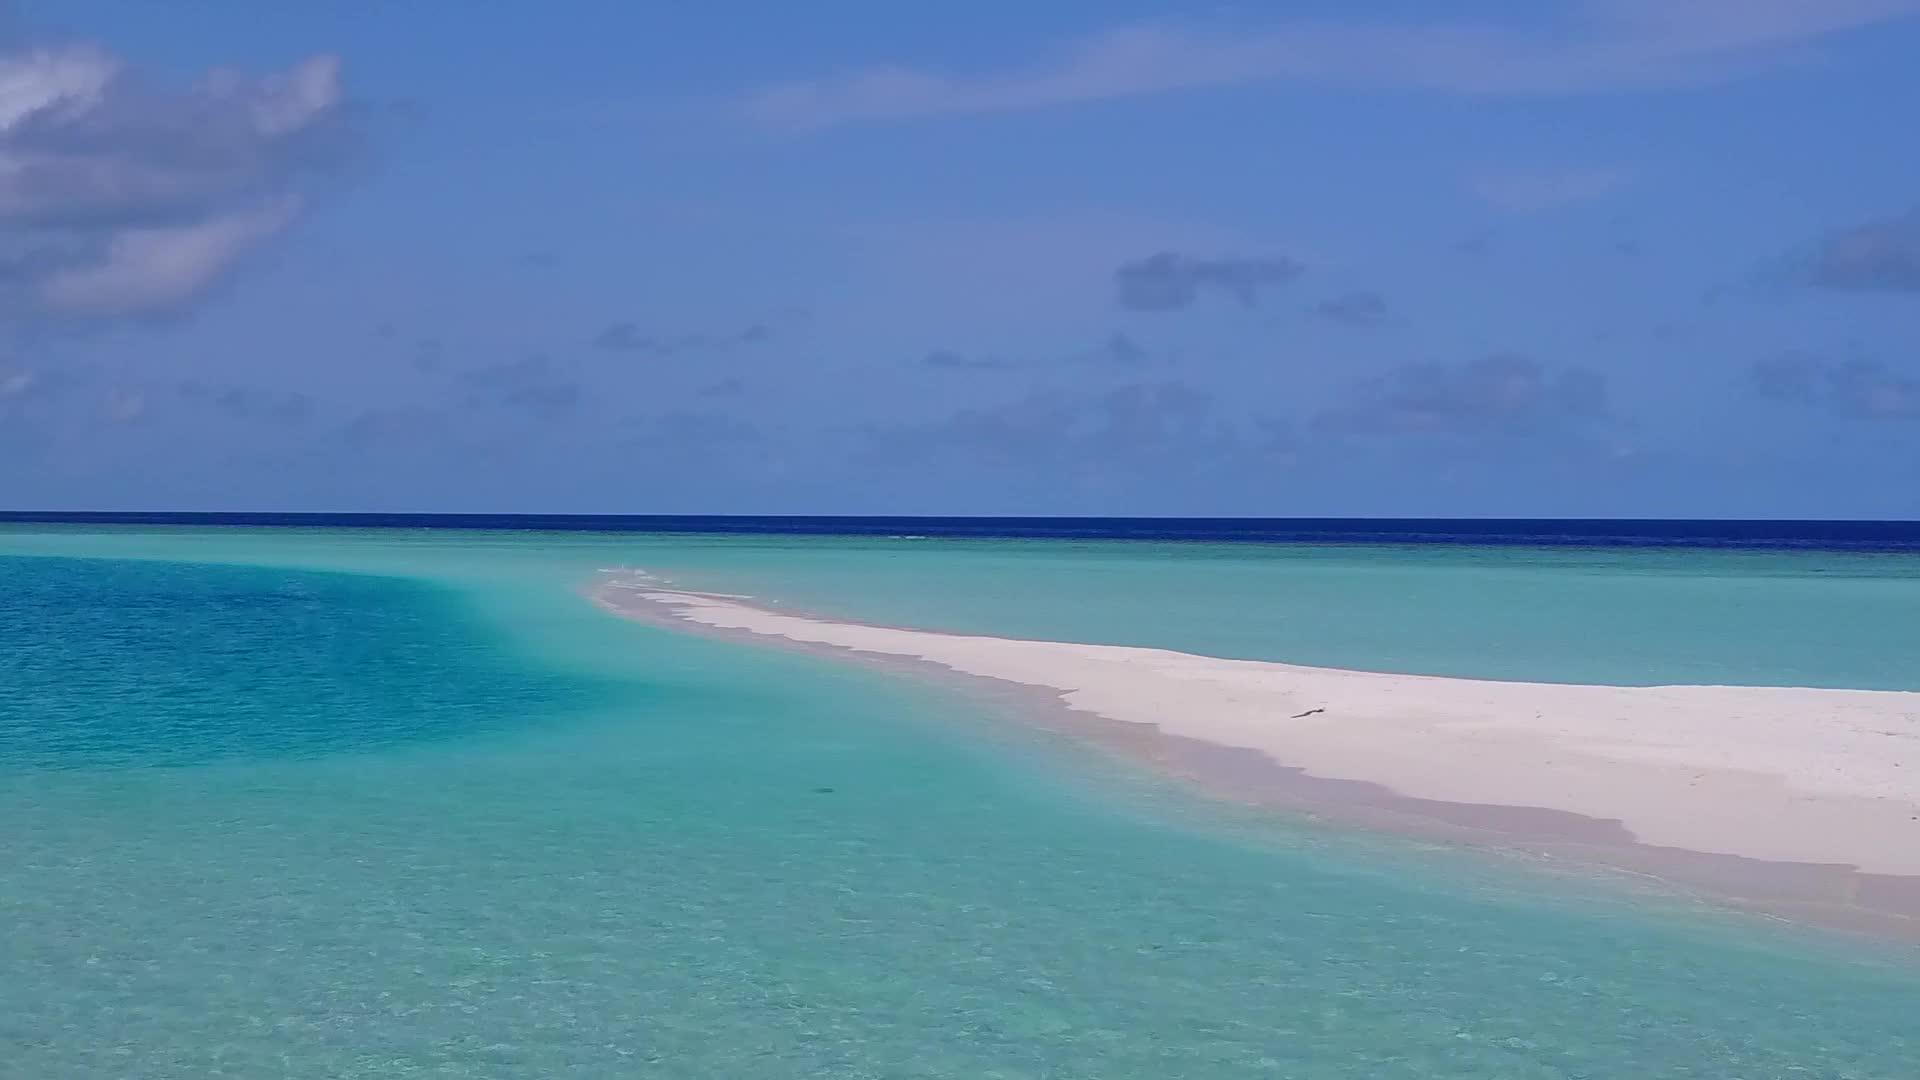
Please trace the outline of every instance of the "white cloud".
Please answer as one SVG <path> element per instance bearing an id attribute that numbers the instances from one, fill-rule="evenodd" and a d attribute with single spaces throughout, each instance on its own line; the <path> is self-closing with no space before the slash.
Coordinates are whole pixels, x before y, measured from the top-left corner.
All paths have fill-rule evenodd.
<path id="1" fill-rule="evenodd" d="M 81 46 L 62 49 L 37 49 L 16 56 L 0 56 L 0 134 L 4 134 L 30 118 L 49 111 L 82 112 L 97 105 L 119 68 L 112 58 L 96 48 Z"/>
<path id="2" fill-rule="evenodd" d="M 216 281 L 243 253 L 281 230 L 299 210 L 304 181 L 336 152 L 344 97 L 338 58 L 320 54 L 279 73 L 256 77 L 221 68 L 182 88 L 121 76 L 118 60 L 94 46 L 77 45 L 0 55 L 0 316 L 54 315 L 65 318 L 108 318 L 161 312 L 186 305 Z"/>
<path id="3" fill-rule="evenodd" d="M 1547 94 L 1656 89 L 1728 80 L 1801 58 L 1797 47 L 1825 36 L 1920 12 L 1920 0 L 1591 0 L 1556 8 L 1561 18 L 1546 27 L 1440 22 L 1295 21 L 1241 33 L 1210 32 L 1157 23 L 1120 27 L 1080 40 L 1055 62 L 1023 70 L 949 76 L 895 64 L 767 89 L 751 97 L 746 107 L 754 120 L 780 130 L 809 130 L 865 120 L 1038 108 L 1212 86 L 1283 81 L 1470 94 Z"/>
<path id="4" fill-rule="evenodd" d="M 249 114 L 257 131 L 266 136 L 280 136 L 303 129 L 342 101 L 339 58 L 331 55 L 319 55 L 305 60 L 289 71 L 253 81 L 232 70 L 220 70 L 209 75 L 203 83 L 203 89 L 210 97 L 237 101 Z"/>
<path id="5" fill-rule="evenodd" d="M 140 314 L 173 307 L 206 288 L 243 253 L 283 228 L 298 209 L 298 200 L 290 196 L 271 204 L 183 225 L 123 230 L 112 235 L 100 261 L 68 266 L 53 272 L 40 286 L 39 296 L 46 308 L 60 314 L 106 316 Z"/>

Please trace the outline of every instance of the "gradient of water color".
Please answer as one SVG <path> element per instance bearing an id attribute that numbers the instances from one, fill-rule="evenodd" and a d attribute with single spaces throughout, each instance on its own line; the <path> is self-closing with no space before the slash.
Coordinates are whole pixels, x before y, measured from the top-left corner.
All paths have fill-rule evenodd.
<path id="1" fill-rule="evenodd" d="M 1436 561 L 1394 551 L 1213 553 L 1189 548 L 1069 551 L 998 544 L 436 532 L 38 530 L 0 532 L 0 660 L 10 692 L 0 710 L 0 1076 L 796 1076 L 1907 1077 L 1919 1055 L 1920 965 L 1647 897 L 1619 899 L 1378 838 L 1346 837 L 1209 806 L 997 721 L 936 690 L 823 660 L 677 635 L 608 617 L 574 592 L 600 566 L 629 562 L 712 581 L 790 589 L 790 600 L 945 626 L 1003 618 L 1007 632 L 1050 626 L 1199 646 L 1197 606 L 1286 587 L 1332 590 L 1327 574 L 1397 583 L 1348 610 L 1420 617 L 1473 594 L 1496 620 L 1519 588 L 1559 589 L 1545 563 L 1482 553 L 1496 587 L 1471 590 L 1472 552 Z M 1746 590 L 1770 621 L 1819 618 L 1853 595 L 1856 577 L 1812 573 L 1803 588 Z M 1369 639 L 1405 650 L 1357 667 L 1456 649 L 1401 626 L 1339 646 L 1361 660 Z M 1695 593 L 1675 563 L 1635 594 L 1654 623 Z M 1502 655 L 1544 669 L 1562 636 L 1516 642 Z M 1222 632 L 1251 642 L 1283 625 L 1267 613 Z M 1013 582 L 1001 615 L 976 596 L 986 580 Z M 1140 597 L 1086 610 L 1125 576 Z M 1904 588 L 1902 573 L 1878 571 L 1876 590 Z"/>
<path id="2" fill-rule="evenodd" d="M 781 536 L 651 553 L 652 565 L 686 586 L 745 593 L 821 614 L 889 624 L 1007 636 L 1164 647 L 1203 654 L 1368 670 L 1536 681 L 1618 684 L 1738 684 L 1920 690 L 1920 553 L 1435 545 L 1341 545 L 1012 540 L 997 541 L 832 539 Z"/>

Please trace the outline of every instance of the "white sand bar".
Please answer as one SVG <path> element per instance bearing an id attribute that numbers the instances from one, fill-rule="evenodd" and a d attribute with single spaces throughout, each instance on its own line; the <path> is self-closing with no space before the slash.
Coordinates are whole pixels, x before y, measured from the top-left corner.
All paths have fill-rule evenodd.
<path id="1" fill-rule="evenodd" d="M 1372 673 L 1200 656 L 1160 649 L 1005 639 L 852 624 L 774 611 L 729 598 L 670 590 L 644 578 L 607 580 L 596 596 L 608 607 L 738 632 L 938 664 L 962 673 L 1058 691 L 1067 707 L 1215 745 L 1250 750 L 1317 777 L 1376 782 L 1403 796 L 1456 803 L 1553 809 L 1622 824 L 1639 843 L 1780 862 L 1846 865 L 1873 874 L 1920 875 L 1920 692 L 1705 686 L 1624 687 L 1544 684 Z"/>

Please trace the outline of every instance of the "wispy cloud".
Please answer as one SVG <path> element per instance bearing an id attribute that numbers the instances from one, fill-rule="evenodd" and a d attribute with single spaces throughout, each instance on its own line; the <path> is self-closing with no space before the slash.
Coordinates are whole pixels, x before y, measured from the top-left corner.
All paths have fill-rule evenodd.
<path id="1" fill-rule="evenodd" d="M 870 427 L 864 431 L 869 459 L 893 467 L 957 461 L 1019 469 L 1048 468 L 1074 473 L 1093 471 L 1120 475 L 1153 472 L 1183 473 L 1202 470 L 1226 457 L 1287 451 L 1281 428 L 1257 424 L 1249 428 L 1221 410 L 1212 395 L 1180 382 L 1130 383 L 1091 395 L 1044 388 L 1012 401 L 964 409 L 929 424 Z"/>
<path id="2" fill-rule="evenodd" d="M 1422 363 L 1408 365 L 1358 386 L 1348 401 L 1322 411 L 1314 419 L 1315 430 L 1323 434 L 1370 436 L 1388 435 L 1531 436 L 1594 424 L 1609 418 L 1608 390 L 1604 375 L 1582 368 L 1550 369 L 1532 358 L 1510 354 L 1495 354 L 1459 364 Z"/>
<path id="3" fill-rule="evenodd" d="M 465 392 L 464 402 L 468 407 L 504 409 L 544 420 L 552 420 L 572 412 L 581 404 L 583 388 L 563 367 L 544 354 L 536 353 L 516 360 L 475 368 L 460 374 L 457 380 Z"/>
<path id="4" fill-rule="evenodd" d="M 658 340 L 641 332 L 636 324 L 626 321 L 617 321 L 606 326 L 593 337 L 593 343 L 596 347 L 612 351 L 654 351 Z"/>
<path id="5" fill-rule="evenodd" d="M 921 363 L 928 367 L 951 370 L 1010 370 L 1017 366 L 1012 361 L 1002 357 L 965 354 L 949 348 L 935 348 L 921 357 Z"/>
<path id="6" fill-rule="evenodd" d="M 337 435 L 348 447 L 364 451 L 380 451 L 400 447 L 416 448 L 454 445 L 456 431 L 443 411 L 417 406 L 394 406 L 367 409 L 354 416 L 338 430 Z"/>
<path id="7" fill-rule="evenodd" d="M 1162 252 L 1119 266 L 1113 274 L 1117 301 L 1122 308 L 1136 311 L 1157 312 L 1187 309 L 1208 292 L 1229 296 L 1244 306 L 1255 306 L 1265 290 L 1285 284 L 1303 272 L 1303 264 L 1286 257 L 1196 257 L 1170 252 Z"/>
<path id="8" fill-rule="evenodd" d="M 1807 59 L 1806 46 L 1822 38 L 1919 13 L 1920 0 L 1589 0 L 1552 6 L 1548 18 L 1523 25 L 1449 21 L 1290 21 L 1228 32 L 1161 23 L 1119 26 L 1072 43 L 1053 61 L 1015 70 L 949 74 L 891 64 L 766 89 L 749 97 L 746 110 L 759 123 L 778 130 L 805 131 L 861 121 L 1030 109 L 1227 85 L 1287 81 L 1328 85 L 1482 95 L 1533 95 L 1655 90 L 1729 81 Z"/>
<path id="9" fill-rule="evenodd" d="M 103 417 L 113 424 L 129 424 L 141 420 L 148 413 L 148 401 L 144 390 L 121 388 L 109 391 L 101 407 Z"/>
<path id="10" fill-rule="evenodd" d="M 1529 213 L 1593 200 L 1612 193 L 1630 184 L 1634 177 L 1628 170 L 1607 168 L 1577 168 L 1556 170 L 1514 170 L 1482 173 L 1469 179 L 1469 188 L 1487 203 L 1499 209 L 1520 213 Z"/>
<path id="11" fill-rule="evenodd" d="M 112 233 L 94 257 L 50 269 L 37 284 L 36 295 L 45 309 L 66 315 L 107 316 L 135 314 L 173 308 L 204 290 L 244 252 L 283 229 L 298 209 L 298 200 L 290 196 L 275 203 L 237 211 L 191 223 L 150 228 L 129 228 Z"/>
<path id="12" fill-rule="evenodd" d="M 702 349 L 757 345 L 769 340 L 775 331 L 766 322 L 756 322 L 736 331 L 668 336 L 657 336 L 643 332 L 638 325 L 630 321 L 616 321 L 605 326 L 593 336 L 592 343 L 596 348 L 614 352 L 638 353 L 658 357 Z"/>
<path id="13" fill-rule="evenodd" d="M 1803 354 L 1790 354 L 1757 361 L 1748 371 L 1749 384 L 1763 398 L 1815 407 L 1846 418 L 1872 420 L 1920 420 L 1920 377 L 1892 370 L 1877 361 L 1856 358 L 1836 363 Z"/>
<path id="14" fill-rule="evenodd" d="M 190 379 L 179 382 L 175 388 L 177 395 L 187 401 L 203 404 L 231 419 L 243 421 L 262 421 L 283 426 L 303 425 L 314 416 L 315 406 L 312 399 L 303 392 L 283 392 L 242 385 L 212 385 L 199 380 Z"/>
<path id="15" fill-rule="evenodd" d="M 622 425 L 621 444 L 629 448 L 643 450 L 650 461 L 672 461 L 700 465 L 763 466 L 768 463 L 769 435 L 751 421 L 720 412 L 708 410 L 673 410 L 660 414 L 637 417 Z"/>
<path id="16" fill-rule="evenodd" d="M 1129 335 L 1117 332 L 1109 335 L 1092 349 L 1077 355 L 1077 359 L 1096 364 L 1125 368 L 1142 366 L 1155 360 L 1153 353 Z"/>
<path id="17" fill-rule="evenodd" d="M 1016 358 L 998 354 L 968 353 L 950 348 L 934 348 L 919 358 L 922 366 L 953 371 L 984 371 L 1003 372 L 1032 371 L 1064 367 L 1098 367 L 1112 369 L 1139 368 L 1153 363 L 1161 357 L 1126 333 L 1115 331 L 1091 346 L 1060 354 Z"/>
<path id="18" fill-rule="evenodd" d="M 1313 306 L 1311 312 L 1323 319 L 1342 325 L 1358 328 L 1369 328 L 1385 325 L 1390 319 L 1390 308 L 1384 296 L 1373 290 L 1359 290 L 1328 298 Z"/>
<path id="19" fill-rule="evenodd" d="M 0 400 L 24 396 L 34 388 L 39 381 L 37 373 L 31 370 L 16 370 L 0 371 Z"/>
<path id="20" fill-rule="evenodd" d="M 160 313 L 178 309 L 213 285 L 241 256 L 280 231 L 301 209 L 298 181 L 341 149 L 343 98 L 339 61 L 318 55 L 282 72 L 254 78 L 219 69 L 180 89 L 129 76 L 115 56 L 95 46 L 78 44 L 0 53 L 0 304 L 11 314 L 96 318 Z"/>
<path id="21" fill-rule="evenodd" d="M 1920 293 L 1920 208 L 1900 216 L 1871 221 L 1835 231 L 1819 239 L 1799 260 L 1798 274 L 1806 284 L 1839 291 Z"/>

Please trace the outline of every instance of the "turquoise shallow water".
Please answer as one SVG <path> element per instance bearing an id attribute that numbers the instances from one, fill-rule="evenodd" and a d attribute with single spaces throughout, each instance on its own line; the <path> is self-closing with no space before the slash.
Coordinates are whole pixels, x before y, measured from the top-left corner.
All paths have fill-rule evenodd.
<path id="1" fill-rule="evenodd" d="M 404 579 L 288 570 L 115 560 L 0 558 L 0 590 L 8 617 L 0 623 L 0 655 L 6 656 L 8 698 L 0 704 L 0 769 L 189 763 L 229 756 L 312 755 L 422 739 L 449 738 L 558 719 L 608 698 L 608 690 L 531 665 L 492 634 L 479 632 L 453 594 Z"/>
<path id="2" fill-rule="evenodd" d="M 0 669 L 10 693 L 0 732 L 0 1076 L 1398 1077 L 1910 1077 L 1919 1058 L 1920 964 L 1649 899 L 1615 900 L 1385 840 L 1343 837 L 1214 809 L 978 715 L 973 705 L 918 686 L 808 657 L 687 638 L 607 617 L 569 591 L 601 564 L 675 564 L 685 573 L 777 583 L 779 557 L 690 539 L 447 533 L 0 533 Z M 921 599 L 917 609 L 935 621 L 963 614 Z M 821 584 L 796 556 L 797 588 Z"/>
<path id="3" fill-rule="evenodd" d="M 1342 545 L 1338 546 L 1077 541 L 858 541 L 763 537 L 655 553 L 655 563 L 686 585 L 753 594 L 828 615 L 963 632 L 1163 647 L 1204 654 L 1369 670 L 1555 682 L 1795 685 L 1920 690 L 1920 555 L 1845 552 Z"/>

